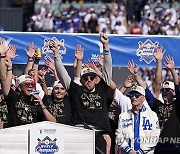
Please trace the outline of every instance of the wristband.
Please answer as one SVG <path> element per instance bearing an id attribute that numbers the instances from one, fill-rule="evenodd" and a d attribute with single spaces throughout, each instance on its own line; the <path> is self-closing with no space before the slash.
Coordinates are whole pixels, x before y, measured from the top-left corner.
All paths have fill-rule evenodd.
<path id="1" fill-rule="evenodd" d="M 46 107 L 43 107 L 42 110 L 46 109 Z"/>
<path id="2" fill-rule="evenodd" d="M 127 89 L 128 88 L 130 87 L 122 86 Z"/>
<path id="3" fill-rule="evenodd" d="M 28 62 L 33 62 L 33 60 L 28 60 Z"/>
<path id="4" fill-rule="evenodd" d="M 42 107 L 42 110 L 46 109 L 46 106 L 44 105 L 40 106 Z"/>
<path id="5" fill-rule="evenodd" d="M 8 71 L 12 71 L 12 68 L 8 69 L 6 70 Z"/>
<path id="6" fill-rule="evenodd" d="M 5 55 L 0 55 L 0 58 L 5 58 L 7 56 Z"/>
<path id="7" fill-rule="evenodd" d="M 46 83 L 45 79 L 44 81 L 41 81 L 41 84 L 45 84 Z"/>

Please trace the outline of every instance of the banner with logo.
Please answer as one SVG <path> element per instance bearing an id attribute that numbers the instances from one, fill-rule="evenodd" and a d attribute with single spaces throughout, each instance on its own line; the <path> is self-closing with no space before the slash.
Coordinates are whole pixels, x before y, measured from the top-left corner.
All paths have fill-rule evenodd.
<path id="1" fill-rule="evenodd" d="M 23 33 L 17 32 L 1 32 L 0 36 L 6 40 L 7 44 L 16 45 L 18 46 L 17 51 L 18 58 L 17 56 L 13 61 L 13 64 L 26 64 L 27 60 L 27 56 L 25 50 L 28 49 L 29 42 L 34 42 L 36 47 L 41 50 L 43 55 L 41 59 L 40 64 L 44 64 L 44 59 L 48 57 L 53 58 L 53 53 L 49 47 L 49 40 L 54 39 L 58 44 L 61 57 L 64 65 L 72 65 L 74 61 L 74 52 L 78 44 L 82 45 L 84 49 L 84 54 L 83 63 L 88 60 L 92 60 L 96 62 L 98 55 L 103 55 L 103 48 L 102 44 L 99 39 L 99 34 L 75 34 L 53 33 Z M 135 36 L 129 35 L 123 36 L 113 35 L 109 35 L 109 40 L 110 48 L 112 56 L 113 66 L 127 66 L 128 61 L 132 60 L 140 66 L 143 67 L 155 67 L 155 59 L 153 55 L 161 45 L 165 52 L 164 56 L 169 55 L 174 58 L 175 63 L 176 67 L 180 67 L 180 53 L 179 55 L 180 47 L 180 36 L 175 37 L 165 36 L 150 36 L 152 35 L 144 36 Z"/>
<path id="2" fill-rule="evenodd" d="M 29 154 L 63 154 L 64 152 L 64 129 L 62 128 L 57 127 L 53 126 L 53 128 L 46 128 L 42 129 L 36 128 L 31 128 L 30 131 L 30 137 Z"/>

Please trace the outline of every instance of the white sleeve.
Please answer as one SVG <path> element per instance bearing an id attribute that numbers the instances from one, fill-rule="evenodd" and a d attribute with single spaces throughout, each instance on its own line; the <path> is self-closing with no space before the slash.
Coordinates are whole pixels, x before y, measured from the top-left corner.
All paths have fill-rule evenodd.
<path id="1" fill-rule="evenodd" d="M 81 86 L 82 85 L 80 81 L 80 77 L 74 77 L 74 83 L 75 83 Z"/>
<path id="2" fill-rule="evenodd" d="M 130 98 L 123 94 L 122 93 L 119 89 L 116 88 L 115 92 L 115 96 L 114 101 L 120 108 L 121 109 L 121 113 L 124 112 L 129 111 L 127 110 L 132 109 L 132 106 Z"/>

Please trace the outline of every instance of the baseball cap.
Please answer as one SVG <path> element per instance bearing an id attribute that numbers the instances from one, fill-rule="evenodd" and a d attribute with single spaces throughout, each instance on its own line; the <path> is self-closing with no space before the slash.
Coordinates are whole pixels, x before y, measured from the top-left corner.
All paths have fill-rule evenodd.
<path id="1" fill-rule="evenodd" d="M 64 88 L 60 81 L 58 80 L 54 82 L 53 87 L 54 89 L 56 86 L 63 87 Z"/>
<path id="2" fill-rule="evenodd" d="M 174 92 L 175 87 L 173 82 L 171 81 L 165 81 L 163 84 L 163 88 L 169 88 L 173 90 Z"/>
<path id="3" fill-rule="evenodd" d="M 139 93 L 143 95 L 144 97 L 145 95 L 145 89 L 143 87 L 136 85 L 135 85 L 131 88 L 130 92 L 133 92 L 134 91 Z"/>
<path id="4" fill-rule="evenodd" d="M 32 81 L 33 83 L 33 80 L 31 76 L 29 75 L 20 75 L 22 76 L 18 77 L 17 82 L 17 86 L 18 86 L 25 81 Z"/>
<path id="5" fill-rule="evenodd" d="M 93 75 L 96 76 L 96 75 L 95 71 L 91 68 L 83 68 L 81 71 L 80 75 L 81 77 L 89 75 Z"/>

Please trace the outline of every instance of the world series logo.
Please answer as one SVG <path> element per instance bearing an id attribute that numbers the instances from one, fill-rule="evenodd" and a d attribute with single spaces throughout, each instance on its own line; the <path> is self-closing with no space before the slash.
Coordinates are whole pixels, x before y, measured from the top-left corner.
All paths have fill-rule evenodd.
<path id="1" fill-rule="evenodd" d="M 38 144 L 35 148 L 35 152 L 38 152 L 40 154 L 54 154 L 54 153 L 59 151 L 59 148 L 56 144 L 57 139 L 56 138 L 53 140 L 52 140 L 47 136 L 42 140 L 41 141 L 38 137 L 37 141 L 38 139 Z"/>
<path id="2" fill-rule="evenodd" d="M 44 44 L 42 48 L 42 53 L 46 55 L 46 57 L 49 57 L 53 59 L 54 55 L 52 50 L 51 50 L 49 46 L 50 40 L 46 39 L 44 39 Z M 50 38 L 55 41 L 57 43 L 59 51 L 60 56 L 61 60 L 63 58 L 62 55 L 65 54 L 66 54 L 66 48 L 64 42 L 66 41 L 63 39 L 59 40 L 55 37 Z"/>
<path id="3" fill-rule="evenodd" d="M 154 55 L 155 51 L 156 53 L 158 48 L 159 48 L 158 44 L 159 46 L 159 42 L 157 42 L 153 43 L 150 39 L 147 39 L 144 43 L 140 41 L 138 42 L 139 46 L 136 53 L 137 56 L 141 58 L 138 60 L 143 61 L 144 61 L 148 64 L 150 64 L 153 60 L 156 61 Z"/>

